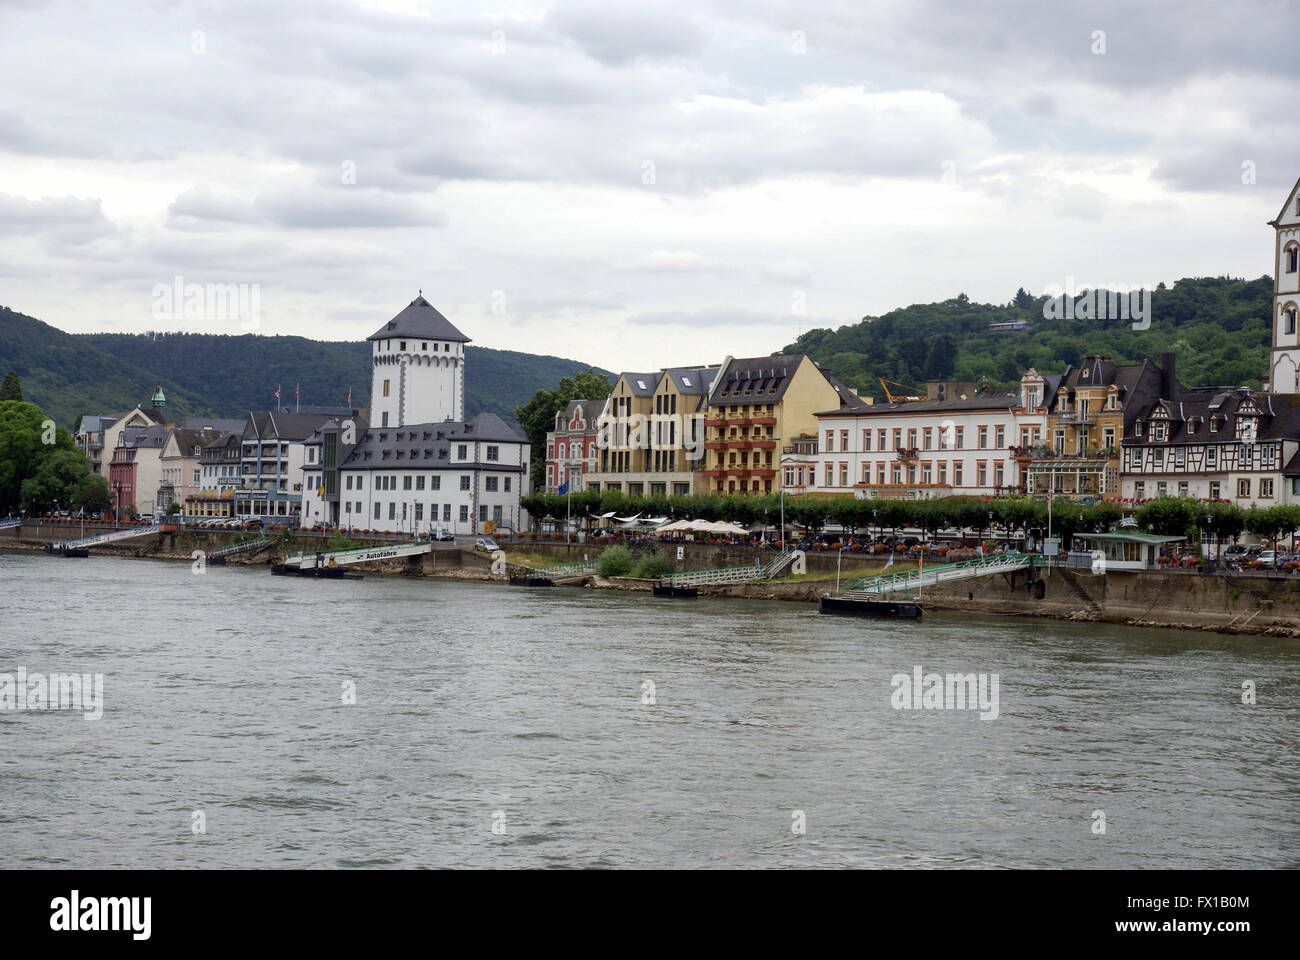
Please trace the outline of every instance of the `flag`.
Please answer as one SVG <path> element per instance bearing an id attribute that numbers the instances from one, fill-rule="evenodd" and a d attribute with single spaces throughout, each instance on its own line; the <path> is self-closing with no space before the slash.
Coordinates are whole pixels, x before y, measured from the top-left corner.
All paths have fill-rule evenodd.
<path id="1" fill-rule="evenodd" d="M 281 390 L 279 386 L 277 386 L 277 389 L 274 396 L 277 400 L 280 399 L 281 395 Z"/>
<path id="2" fill-rule="evenodd" d="M 557 493 L 559 495 L 566 495 L 569 491 L 569 484 L 567 480 L 565 483 L 558 488 Z"/>
<path id="3" fill-rule="evenodd" d="M 884 569 L 887 569 L 893 565 L 895 558 L 895 553 L 891 547 Z"/>

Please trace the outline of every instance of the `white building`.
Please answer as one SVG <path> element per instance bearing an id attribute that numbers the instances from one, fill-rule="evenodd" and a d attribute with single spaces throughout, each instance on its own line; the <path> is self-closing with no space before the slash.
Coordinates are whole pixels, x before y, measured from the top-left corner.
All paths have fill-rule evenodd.
<path id="1" fill-rule="evenodd" d="M 372 405 L 368 422 L 358 416 L 327 420 L 304 445 L 305 478 L 301 493 L 302 525 L 423 534 L 445 529 L 461 536 L 521 529 L 526 523 L 519 500 L 528 490 L 530 442 L 523 430 L 488 412 L 464 421 L 464 335 L 420 296 L 371 338 L 373 365 Z"/>
<path id="2" fill-rule="evenodd" d="M 1029 370 L 1017 388 L 991 388 L 960 381 L 931 381 L 925 400 L 904 401 L 818 413 L 817 447 L 814 454 L 809 444 L 793 444 L 782 460 L 784 486 L 791 492 L 852 493 L 858 496 L 909 499 L 954 495 L 994 495 L 1024 492 L 1023 465 L 1029 461 L 1030 448 L 1045 441 L 1048 406 L 1055 393 L 1053 381 Z"/>
<path id="3" fill-rule="evenodd" d="M 370 422 L 379 428 L 464 420 L 464 351 L 469 339 L 420 295 L 383 327 L 368 338 L 372 345 L 373 379 Z"/>
<path id="4" fill-rule="evenodd" d="M 528 490 L 530 442 L 522 430 L 487 412 L 470 421 L 412 424 L 397 428 L 359 426 L 354 445 L 343 442 L 349 434 L 347 423 L 332 422 L 308 442 L 302 518 L 304 528 L 323 526 L 421 535 L 444 529 L 460 536 L 519 529 L 527 523 L 520 506 L 520 496 Z"/>
<path id="5" fill-rule="evenodd" d="M 1122 439 L 1122 497 L 1134 503 L 1165 496 L 1230 501 L 1243 508 L 1300 502 L 1300 395 L 1256 393 L 1246 388 L 1218 387 L 1187 390 L 1179 401 L 1159 400 L 1140 413 L 1131 434 Z"/>
<path id="6" fill-rule="evenodd" d="M 1296 182 L 1278 216 L 1268 224 L 1275 229 L 1275 278 L 1273 342 L 1267 386 L 1272 392 L 1280 394 L 1300 393 L 1300 331 L 1297 327 L 1297 317 L 1300 310 L 1300 181 Z"/>

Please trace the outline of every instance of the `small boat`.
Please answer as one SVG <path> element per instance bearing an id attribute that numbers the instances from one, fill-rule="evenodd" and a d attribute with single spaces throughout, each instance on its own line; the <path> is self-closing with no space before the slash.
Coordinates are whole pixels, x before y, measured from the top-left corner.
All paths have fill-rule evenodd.
<path id="1" fill-rule="evenodd" d="M 887 601 L 862 599 L 825 594 L 820 597 L 819 612 L 823 614 L 843 615 L 895 619 L 919 619 L 922 615 L 922 610 L 918 603 L 910 601 Z"/>
<path id="2" fill-rule="evenodd" d="M 696 587 L 655 584 L 652 589 L 653 595 L 657 597 L 680 598 L 694 598 L 698 597 L 698 588 Z"/>

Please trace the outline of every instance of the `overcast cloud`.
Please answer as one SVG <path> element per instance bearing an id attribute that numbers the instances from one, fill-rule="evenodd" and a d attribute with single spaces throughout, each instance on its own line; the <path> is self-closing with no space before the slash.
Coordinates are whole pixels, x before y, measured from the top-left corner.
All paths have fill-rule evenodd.
<path id="1" fill-rule="evenodd" d="M 32 1 L 0 4 L 0 302 L 70 331 L 153 329 L 150 294 L 156 283 L 260 283 L 263 333 L 361 340 L 422 291 L 479 345 L 560 354 L 614 369 L 641 369 L 774 351 L 805 330 L 958 294 L 996 302 L 1073 277 L 1124 284 L 1223 273 L 1254 278 L 1271 270 L 1270 220 L 1300 172 L 1299 77 L 1293 50 L 1300 16 L 1293 2 L 1060 4 L 734 0 L 676 3 L 171 2 L 94 4 Z M 238 321 L 211 320 L 181 328 L 243 333 Z"/>

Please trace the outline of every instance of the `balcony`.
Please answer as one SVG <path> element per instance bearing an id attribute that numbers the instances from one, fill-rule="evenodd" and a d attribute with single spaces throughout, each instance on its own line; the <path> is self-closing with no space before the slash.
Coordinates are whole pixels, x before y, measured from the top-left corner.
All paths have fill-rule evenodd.
<path id="1" fill-rule="evenodd" d="M 919 455 L 920 450 L 916 447 L 905 447 L 896 450 L 897 457 L 905 460 L 916 459 Z"/>

